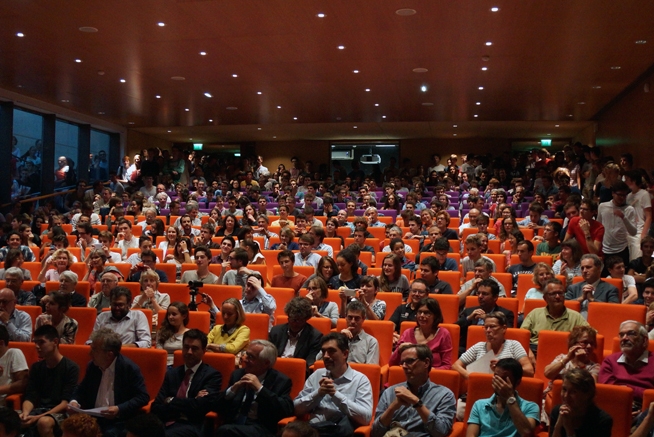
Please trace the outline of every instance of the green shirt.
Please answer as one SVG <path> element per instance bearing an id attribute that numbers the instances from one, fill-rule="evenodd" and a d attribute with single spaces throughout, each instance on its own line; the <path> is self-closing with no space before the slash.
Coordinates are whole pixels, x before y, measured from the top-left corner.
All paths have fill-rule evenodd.
<path id="1" fill-rule="evenodd" d="M 588 326 L 587 321 L 582 317 L 580 313 L 566 308 L 563 314 L 559 318 L 555 318 L 550 315 L 546 307 L 533 309 L 527 316 L 520 328 L 529 330 L 531 333 L 530 343 L 537 346 L 540 331 L 545 330 L 569 332 L 576 326 Z"/>

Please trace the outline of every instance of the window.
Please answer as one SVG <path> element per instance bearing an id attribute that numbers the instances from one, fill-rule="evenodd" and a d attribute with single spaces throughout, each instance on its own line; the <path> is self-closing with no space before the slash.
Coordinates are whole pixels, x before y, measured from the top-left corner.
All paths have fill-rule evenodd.
<path id="1" fill-rule="evenodd" d="M 109 179 L 108 154 L 110 142 L 110 135 L 104 132 L 91 129 L 90 148 L 89 183 L 91 183 L 97 180 L 105 181 Z"/>
<path id="2" fill-rule="evenodd" d="M 42 151 L 42 143 L 43 121 L 42 117 L 34 113 L 19 109 L 14 109 L 13 130 L 13 143 L 11 168 L 13 184 L 12 187 L 12 198 L 28 195 L 33 195 L 41 191 L 41 180 L 40 176 L 42 163 L 41 157 Z"/>

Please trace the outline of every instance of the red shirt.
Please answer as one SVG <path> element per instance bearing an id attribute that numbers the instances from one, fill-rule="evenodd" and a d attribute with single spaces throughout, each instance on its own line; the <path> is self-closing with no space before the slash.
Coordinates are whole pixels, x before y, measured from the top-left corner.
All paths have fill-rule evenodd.
<path id="1" fill-rule="evenodd" d="M 586 254 L 590 253 L 586 240 L 585 235 L 579 224 L 581 217 L 573 217 L 569 222 L 567 233 L 572 235 L 580 243 L 583 253 Z M 590 233 L 592 241 L 600 241 L 600 246 L 598 255 L 602 257 L 602 247 L 601 243 L 603 240 L 605 229 L 603 225 L 594 219 L 590 221 Z"/>

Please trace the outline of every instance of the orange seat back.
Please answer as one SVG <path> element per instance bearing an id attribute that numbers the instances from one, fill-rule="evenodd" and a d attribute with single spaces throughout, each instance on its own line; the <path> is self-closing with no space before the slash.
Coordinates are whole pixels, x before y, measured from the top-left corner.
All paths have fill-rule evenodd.
<path id="1" fill-rule="evenodd" d="M 645 324 L 646 308 L 644 305 L 625 305 L 614 303 L 594 302 L 590 302 L 588 306 L 588 323 L 596 329 L 598 333 L 608 338 L 613 338 L 619 331 L 620 324 L 627 320 L 633 320 Z"/>
<path id="2" fill-rule="evenodd" d="M 396 308 L 402 304 L 402 293 L 396 292 L 378 292 L 376 297 L 386 303 L 386 312 L 384 320 L 389 320 Z"/>
<path id="3" fill-rule="evenodd" d="M 146 387 L 151 400 L 155 399 L 163 381 L 167 370 L 167 352 L 162 349 L 156 349 L 152 348 L 148 349 L 138 348 L 122 348 L 121 353 L 126 357 L 133 361 L 142 371 Z"/>
<path id="4" fill-rule="evenodd" d="M 273 287 L 265 287 L 265 291 L 274 297 L 276 303 L 275 316 L 279 316 L 285 314 L 284 310 L 287 303 L 291 301 L 295 296 L 295 290 L 291 288 Z"/>
<path id="5" fill-rule="evenodd" d="M 210 329 L 210 313 L 207 311 L 189 311 L 189 320 L 186 326 L 189 329 L 198 329 L 205 333 L 208 333 Z M 167 314 L 167 310 L 158 311 L 158 317 L 157 319 L 158 327 L 160 327 Z M 154 338 L 153 341 L 154 344 Z"/>
<path id="6" fill-rule="evenodd" d="M 67 312 L 67 316 L 77 321 L 78 323 L 78 329 L 76 335 L 74 344 L 79 345 L 83 345 L 89 338 L 94 327 L 97 314 L 97 310 L 95 308 L 83 307 L 71 307 Z"/>
<path id="7" fill-rule="evenodd" d="M 445 387 L 452 391 L 454 395 L 458 397 L 460 386 L 460 374 L 453 370 L 445 370 L 432 368 L 429 375 L 430 380 L 435 383 Z M 388 385 L 392 386 L 406 381 L 406 376 L 401 366 L 389 366 Z"/>
<path id="8" fill-rule="evenodd" d="M 296 358 L 277 358 L 274 368 L 288 377 L 292 382 L 292 386 L 290 396 L 294 400 L 304 387 L 306 371 L 306 362 L 304 359 Z"/>
<path id="9" fill-rule="evenodd" d="M 82 343 L 77 343 L 72 345 L 64 344 L 59 344 L 59 349 L 63 356 L 68 358 L 78 364 L 80 372 L 79 373 L 79 382 L 84 378 L 88 365 L 91 360 L 90 353 L 90 345 L 86 345 Z M 78 334 L 79 337 L 79 331 Z"/>

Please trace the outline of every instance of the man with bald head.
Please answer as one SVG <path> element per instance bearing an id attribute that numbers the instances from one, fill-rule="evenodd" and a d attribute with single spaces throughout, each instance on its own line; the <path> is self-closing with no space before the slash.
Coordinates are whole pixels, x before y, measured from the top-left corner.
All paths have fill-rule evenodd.
<path id="1" fill-rule="evenodd" d="M 28 313 L 16 309 L 16 297 L 13 290 L 4 287 L 0 292 L 0 324 L 6 327 L 9 334 L 10 341 L 14 341 L 29 342 L 32 334 L 32 320 Z"/>
<path id="2" fill-rule="evenodd" d="M 5 271 L 5 280 L 7 288 L 10 288 L 14 293 L 16 297 L 18 305 L 36 305 L 36 298 L 32 292 L 23 290 L 21 289 L 24 279 L 23 271 L 17 267 L 11 267 Z"/>

